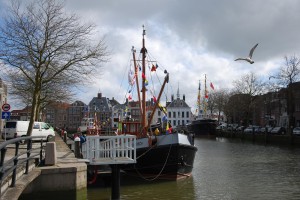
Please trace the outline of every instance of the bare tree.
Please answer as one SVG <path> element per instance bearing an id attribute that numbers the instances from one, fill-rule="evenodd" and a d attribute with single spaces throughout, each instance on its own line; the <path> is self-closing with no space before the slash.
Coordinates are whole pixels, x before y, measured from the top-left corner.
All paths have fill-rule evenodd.
<path id="1" fill-rule="evenodd" d="M 218 122 L 220 122 L 220 118 L 222 111 L 224 114 L 225 109 L 225 105 L 226 105 L 229 99 L 229 93 L 227 89 L 221 89 L 218 91 L 214 92 L 214 96 L 215 108 L 214 108 L 218 114 Z"/>
<path id="2" fill-rule="evenodd" d="M 100 74 L 99 70 L 99 64 L 107 60 L 107 50 L 103 39 L 97 42 L 91 37 L 94 30 L 95 26 L 91 24 L 82 24 L 77 16 L 73 14 L 68 14 L 64 12 L 64 5 L 53 0 L 44 0 L 40 1 L 33 1 L 21 9 L 20 1 L 13 1 L 9 14 L 5 19 L 5 23 L 0 29 L 0 58 L 3 63 L 11 69 L 10 73 L 14 73 L 19 76 L 19 82 L 24 84 L 25 94 L 29 89 L 32 108 L 29 127 L 27 135 L 31 135 L 31 129 L 39 111 L 43 103 L 43 99 L 51 95 L 51 92 L 61 91 L 60 94 L 67 92 L 70 88 L 90 79 L 92 75 Z"/>
<path id="3" fill-rule="evenodd" d="M 284 86 L 282 87 L 287 87 L 287 106 L 288 120 L 289 126 L 287 127 L 291 130 L 289 130 L 290 135 L 292 132 L 292 128 L 294 125 L 294 119 L 293 114 L 295 109 L 294 106 L 294 99 L 292 89 L 292 83 L 293 83 L 297 82 L 300 78 L 300 58 L 294 55 L 292 56 L 285 56 L 284 59 L 284 63 L 280 68 L 280 69 L 279 73 L 274 76 L 277 80 L 277 84 Z"/>
<path id="4" fill-rule="evenodd" d="M 241 77 L 242 78 L 233 82 L 235 87 L 235 93 L 238 94 L 243 94 L 248 96 L 247 102 L 243 102 L 246 107 L 246 125 L 249 121 L 250 117 L 250 112 L 251 114 L 253 109 L 254 110 L 256 105 L 255 105 L 257 97 L 261 95 L 265 90 L 266 83 L 261 80 L 252 72 L 249 73 Z"/>
<path id="5" fill-rule="evenodd" d="M 299 63 L 300 65 L 300 59 L 294 55 L 289 57 L 287 56 L 284 57 L 284 65 L 281 66 L 280 69 L 279 73 L 276 76 L 279 82 L 280 83 L 285 86 L 286 86 L 299 80 L 300 76 L 300 68 Z"/>

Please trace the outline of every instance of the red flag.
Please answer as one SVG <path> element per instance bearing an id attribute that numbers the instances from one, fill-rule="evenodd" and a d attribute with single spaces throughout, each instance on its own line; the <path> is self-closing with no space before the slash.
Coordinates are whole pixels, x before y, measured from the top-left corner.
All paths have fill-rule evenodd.
<path id="1" fill-rule="evenodd" d="M 146 77 L 144 73 L 142 73 L 142 78 L 145 79 L 146 79 Z"/>
<path id="2" fill-rule="evenodd" d="M 207 100 L 208 96 L 208 91 L 206 89 L 205 93 L 205 97 Z"/>
<path id="3" fill-rule="evenodd" d="M 211 81 L 210 86 L 214 91 L 214 86 Z"/>
<path id="4" fill-rule="evenodd" d="M 151 72 L 152 71 L 156 71 L 156 67 L 152 64 Z"/>
<path id="5" fill-rule="evenodd" d="M 210 84 L 211 89 L 213 89 L 214 91 L 215 88 L 213 84 L 212 83 L 211 81 Z"/>
<path id="6" fill-rule="evenodd" d="M 153 96 L 153 100 L 155 104 L 157 101 L 157 100 L 155 96 Z"/>

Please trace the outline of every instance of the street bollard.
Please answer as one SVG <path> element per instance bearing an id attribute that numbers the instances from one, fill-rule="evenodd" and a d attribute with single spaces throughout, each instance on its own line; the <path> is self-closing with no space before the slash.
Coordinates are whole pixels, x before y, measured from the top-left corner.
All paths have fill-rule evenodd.
<path id="1" fill-rule="evenodd" d="M 45 165 L 56 165 L 57 161 L 57 160 L 56 143 L 54 142 L 47 142 L 45 152 Z"/>
<path id="2" fill-rule="evenodd" d="M 77 137 L 74 139 L 74 143 L 75 147 L 74 146 L 75 152 L 75 157 L 77 158 L 81 158 L 81 154 L 80 143 L 80 139 L 81 138 Z"/>

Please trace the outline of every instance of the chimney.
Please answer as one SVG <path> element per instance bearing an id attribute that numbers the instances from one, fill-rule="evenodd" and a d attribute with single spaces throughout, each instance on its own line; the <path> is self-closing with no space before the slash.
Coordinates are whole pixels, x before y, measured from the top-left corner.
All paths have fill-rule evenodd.
<path id="1" fill-rule="evenodd" d="M 185 95 L 183 93 L 183 101 L 185 101 Z"/>
<path id="2" fill-rule="evenodd" d="M 102 98 L 102 93 L 98 93 L 98 99 Z"/>

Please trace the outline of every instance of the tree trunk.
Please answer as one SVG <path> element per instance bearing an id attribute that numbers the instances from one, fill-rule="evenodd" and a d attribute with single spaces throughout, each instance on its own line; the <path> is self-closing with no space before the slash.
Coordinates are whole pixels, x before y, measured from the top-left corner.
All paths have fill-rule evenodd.
<path id="1" fill-rule="evenodd" d="M 37 101 L 38 102 L 40 91 L 40 89 L 36 87 L 34 92 L 32 104 L 31 113 L 29 125 L 27 132 L 27 136 L 31 136 L 32 135 L 32 131 L 34 123 L 36 120 L 36 114 L 38 105 Z"/>

